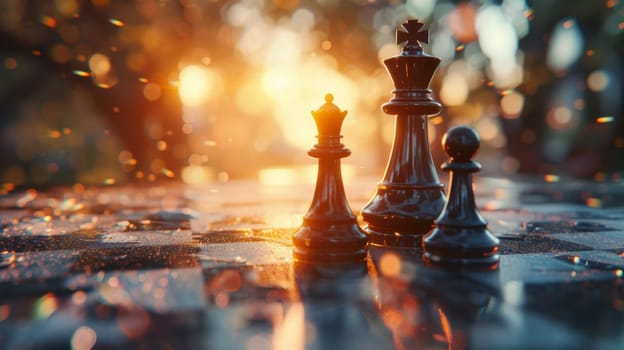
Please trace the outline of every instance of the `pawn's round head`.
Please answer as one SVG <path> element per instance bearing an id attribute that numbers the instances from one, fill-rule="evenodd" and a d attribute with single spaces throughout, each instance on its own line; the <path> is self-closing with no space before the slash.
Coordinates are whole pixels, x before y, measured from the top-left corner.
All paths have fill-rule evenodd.
<path id="1" fill-rule="evenodd" d="M 447 131 L 442 138 L 442 145 L 447 154 L 450 156 L 453 161 L 462 162 L 469 162 L 480 146 L 480 139 L 478 133 L 473 128 L 466 126 L 456 126 Z"/>

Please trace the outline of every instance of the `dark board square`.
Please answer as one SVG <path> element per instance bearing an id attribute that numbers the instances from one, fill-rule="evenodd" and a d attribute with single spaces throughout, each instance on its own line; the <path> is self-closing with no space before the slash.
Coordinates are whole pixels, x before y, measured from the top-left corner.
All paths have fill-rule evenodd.
<path id="1" fill-rule="evenodd" d="M 501 239 L 499 250 L 501 254 L 517 254 L 540 253 L 551 253 L 569 251 L 589 250 L 590 248 L 579 244 L 573 243 L 538 235 L 528 235 L 526 236 L 522 236 L 516 239 Z"/>
<path id="2" fill-rule="evenodd" d="M 597 232 L 610 231 L 616 230 L 614 228 L 610 228 L 603 224 L 589 221 L 563 220 L 559 220 L 555 221 L 535 221 L 523 223 L 523 227 L 526 231 L 527 234 L 533 234 L 550 233 L 554 234 L 559 233 Z"/>
<path id="3" fill-rule="evenodd" d="M 525 307 L 557 322 L 571 327 L 576 330 L 597 336 L 616 337 L 620 334 L 624 320 L 624 309 L 621 302 L 624 297 L 624 287 L 619 280 L 593 280 L 591 281 L 576 281 L 545 284 L 527 284 L 524 289 L 525 299 Z M 600 314 L 599 318 L 593 317 Z"/>

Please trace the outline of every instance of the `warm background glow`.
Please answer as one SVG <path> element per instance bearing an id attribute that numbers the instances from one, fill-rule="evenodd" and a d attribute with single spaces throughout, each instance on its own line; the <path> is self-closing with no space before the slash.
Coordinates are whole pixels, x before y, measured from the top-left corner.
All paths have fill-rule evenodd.
<path id="1" fill-rule="evenodd" d="M 429 122 L 429 140 L 436 165 L 446 157 L 439 146 L 442 135 L 451 125 L 470 124 L 481 134 L 482 148 L 478 156 L 486 174 L 508 176 L 519 173 L 561 174 L 603 179 L 618 179 L 624 166 L 624 122 L 622 116 L 622 54 L 624 22 L 624 2 L 611 0 L 591 2 L 505 0 L 501 1 L 448 1 L 432 0 L 382 1 L 252 0 L 206 1 L 37 0 L 26 3 L 10 2 L 3 8 L 0 25 L 6 48 L 0 55 L 0 95 L 4 110 L 0 127 L 3 150 L 0 181 L 6 189 L 29 184 L 72 183 L 118 184 L 128 181 L 179 180 L 191 184 L 246 178 L 256 179 L 269 186 L 313 179 L 315 162 L 305 154 L 315 143 L 316 130 L 309 112 L 321 106 L 325 93 L 333 93 L 337 105 L 348 113 L 343 126 L 344 142 L 353 154 L 344 160 L 347 175 L 381 177 L 393 139 L 394 117 L 385 115 L 379 107 L 392 97 L 393 85 L 381 62 L 401 52 L 394 42 L 396 27 L 410 17 L 424 20 L 430 31 L 430 42 L 424 50 L 443 59 L 431 84 L 434 97 L 444 105 L 443 112 Z"/>
<path id="2" fill-rule="evenodd" d="M 217 74 L 208 68 L 197 65 L 189 65 L 182 69 L 179 74 L 179 86 L 178 86 L 180 98 L 183 105 L 191 107 L 201 105 L 209 100 L 211 93 L 213 93 L 218 82 Z"/>

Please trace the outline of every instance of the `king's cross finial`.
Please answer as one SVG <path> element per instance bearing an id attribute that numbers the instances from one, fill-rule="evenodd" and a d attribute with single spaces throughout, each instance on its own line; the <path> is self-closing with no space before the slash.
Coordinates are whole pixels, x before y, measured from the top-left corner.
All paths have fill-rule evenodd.
<path id="1" fill-rule="evenodd" d="M 422 49 L 422 43 L 428 43 L 429 35 L 428 30 L 420 31 L 420 30 L 424 25 L 424 23 L 417 20 L 409 20 L 403 23 L 399 28 L 396 33 L 396 41 L 397 45 L 407 42 L 406 46 L 416 46 Z"/>

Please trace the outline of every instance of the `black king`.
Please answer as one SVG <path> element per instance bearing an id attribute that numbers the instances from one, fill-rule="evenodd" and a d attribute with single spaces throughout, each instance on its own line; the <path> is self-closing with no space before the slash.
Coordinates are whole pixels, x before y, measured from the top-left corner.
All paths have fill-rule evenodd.
<path id="1" fill-rule="evenodd" d="M 440 182 L 432 160 L 428 140 L 427 121 L 428 117 L 437 115 L 441 110 L 441 104 L 431 98 L 429 84 L 435 70 L 440 62 L 440 58 L 423 53 L 422 42 L 428 43 L 428 31 L 418 31 L 423 27 L 423 23 L 417 20 L 407 20 L 397 31 L 397 44 L 406 43 L 400 55 L 386 59 L 384 63 L 395 84 L 394 97 L 387 103 L 383 105 L 383 112 L 396 116 L 394 140 L 391 152 L 383 179 L 378 185 L 377 193 L 363 209 L 361 214 L 367 225 L 364 229 L 369 236 L 369 242 L 374 245 L 419 247 L 422 236 L 432 228 L 434 221 L 440 213 L 445 203 L 443 186 Z"/>

